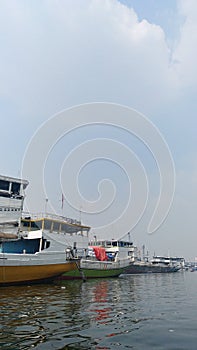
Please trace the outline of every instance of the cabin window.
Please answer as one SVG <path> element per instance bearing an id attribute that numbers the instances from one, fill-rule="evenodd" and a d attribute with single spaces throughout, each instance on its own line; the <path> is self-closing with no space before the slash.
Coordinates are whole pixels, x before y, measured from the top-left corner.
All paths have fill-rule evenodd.
<path id="1" fill-rule="evenodd" d="M 22 219 L 22 223 L 24 227 L 31 227 L 31 222 L 29 221 L 23 221 Z"/>
<path id="2" fill-rule="evenodd" d="M 20 183 L 12 183 L 11 191 L 15 194 L 20 194 Z"/>
<path id="3" fill-rule="evenodd" d="M 9 181 L 1 180 L 0 181 L 0 190 L 9 191 Z"/>
<path id="4" fill-rule="evenodd" d="M 62 232 L 66 232 L 67 225 L 65 224 L 61 224 L 61 230 Z"/>
<path id="5" fill-rule="evenodd" d="M 32 221 L 31 223 L 31 227 L 37 229 L 41 229 L 42 227 L 42 221 L 35 221 L 37 222 Z"/>
<path id="6" fill-rule="evenodd" d="M 52 230 L 51 226 L 52 224 L 53 223 L 49 220 L 44 220 L 44 229 L 47 230 Z"/>
<path id="7" fill-rule="evenodd" d="M 60 226 L 59 222 L 54 222 L 53 231 L 58 232 L 59 230 L 59 224 Z"/>

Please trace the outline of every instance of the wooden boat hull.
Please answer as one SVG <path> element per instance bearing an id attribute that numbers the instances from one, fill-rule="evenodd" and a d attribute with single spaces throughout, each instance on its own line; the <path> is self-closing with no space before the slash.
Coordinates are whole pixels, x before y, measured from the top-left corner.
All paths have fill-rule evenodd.
<path id="1" fill-rule="evenodd" d="M 77 269 L 76 261 L 68 261 L 68 262 L 57 264 L 45 264 L 37 265 L 29 266 L 31 265 L 15 266 L 0 266 L 0 285 L 13 284 L 35 283 L 40 281 L 44 281 L 51 280 L 59 276 L 63 273 Z"/>
<path id="2" fill-rule="evenodd" d="M 124 272 L 124 271 L 128 265 L 124 263 L 116 262 L 113 263 L 109 262 L 97 262 L 82 260 L 81 263 L 76 270 L 67 272 L 62 274 L 62 275 L 58 278 L 62 280 L 71 279 L 80 279 L 99 278 L 104 278 L 117 277 Z"/>
<path id="3" fill-rule="evenodd" d="M 81 279 L 88 278 L 105 278 L 118 277 L 123 271 L 122 267 L 121 269 L 104 270 L 88 269 L 84 269 L 72 271 L 67 272 L 62 274 L 58 279 L 63 280 Z"/>

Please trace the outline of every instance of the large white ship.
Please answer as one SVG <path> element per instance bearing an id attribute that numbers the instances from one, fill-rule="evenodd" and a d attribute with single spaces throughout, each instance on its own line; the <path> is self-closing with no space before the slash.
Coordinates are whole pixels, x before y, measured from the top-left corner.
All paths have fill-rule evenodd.
<path id="1" fill-rule="evenodd" d="M 88 234 L 90 227 L 81 225 L 81 223 L 61 217 L 48 215 L 46 217 L 29 215 L 22 218 L 23 203 L 24 199 L 24 191 L 28 184 L 28 181 L 4 176 L 0 176 L 0 285 L 27 283 L 32 283 L 49 280 L 52 280 L 63 273 L 77 269 L 79 261 L 78 253 L 83 246 L 88 244 Z"/>

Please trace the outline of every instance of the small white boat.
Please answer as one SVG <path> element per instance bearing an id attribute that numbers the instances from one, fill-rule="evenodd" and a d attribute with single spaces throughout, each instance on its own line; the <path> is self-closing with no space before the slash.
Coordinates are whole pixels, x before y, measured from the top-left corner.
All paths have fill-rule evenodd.
<path id="1" fill-rule="evenodd" d="M 91 242 L 85 256 L 80 260 L 80 265 L 78 270 L 67 272 L 61 275 L 60 279 L 63 280 L 65 279 L 96 278 L 116 277 L 123 273 L 126 268 L 133 262 L 134 256 L 134 249 L 133 244 L 127 241 L 119 240 L 113 240 L 109 241 L 97 241 Z"/>

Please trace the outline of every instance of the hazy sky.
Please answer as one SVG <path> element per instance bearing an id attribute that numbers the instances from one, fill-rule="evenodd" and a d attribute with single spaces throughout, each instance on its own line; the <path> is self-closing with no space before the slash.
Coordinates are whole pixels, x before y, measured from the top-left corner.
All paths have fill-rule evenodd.
<path id="1" fill-rule="evenodd" d="M 175 163 L 176 177 L 176 185 L 174 199 L 171 209 L 165 221 L 154 234 L 148 235 L 147 228 L 155 202 L 159 194 L 159 180 L 154 161 L 145 147 L 122 130 L 102 125 L 76 130 L 49 146 L 44 176 L 45 196 L 36 193 L 36 188 L 31 188 L 31 180 L 37 173 L 42 179 L 43 171 L 33 158 L 27 174 L 30 183 L 27 195 L 33 211 L 45 210 L 45 197 L 49 199 L 48 208 L 61 213 L 61 198 L 60 171 L 69 152 L 85 141 L 97 138 L 114 139 L 132 149 L 143 164 L 149 183 L 149 198 L 144 215 L 131 233 L 135 243 L 141 246 L 145 244 L 150 253 L 178 255 L 192 260 L 197 254 L 197 217 L 196 213 L 197 201 L 197 167 L 196 163 L 197 143 L 197 121 L 196 117 L 197 105 L 197 76 L 196 72 L 197 50 L 197 2 L 193 0 L 121 0 L 83 0 L 79 1 L 67 0 L 38 0 L 34 1 L 18 0 L 0 0 L 0 96 L 1 134 L 0 143 L 2 152 L 1 163 L 1 175 L 20 176 L 22 169 L 22 161 L 29 142 L 38 129 L 53 116 L 63 110 L 81 104 L 95 102 L 107 102 L 129 106 L 141 113 L 157 127 L 167 142 Z M 126 175 L 114 161 L 98 159 L 91 162 L 83 169 L 79 183 L 81 193 L 91 201 L 98 198 L 98 183 L 104 178 L 108 178 L 115 184 L 104 187 L 108 196 L 113 195 L 112 186 L 116 187 L 116 198 L 111 208 L 114 213 L 103 212 L 101 216 L 83 214 L 84 207 L 79 203 L 79 210 L 73 210 L 64 204 L 64 215 L 73 216 L 94 227 L 99 222 L 101 226 L 120 215 L 127 203 L 126 197 L 129 191 L 129 182 Z M 69 167 L 64 175 L 64 186 L 69 188 L 71 179 Z M 43 146 L 50 138 L 50 131 L 42 139 Z M 115 222 L 112 229 L 117 230 Z M 141 194 L 139 187 L 139 202 Z"/>

